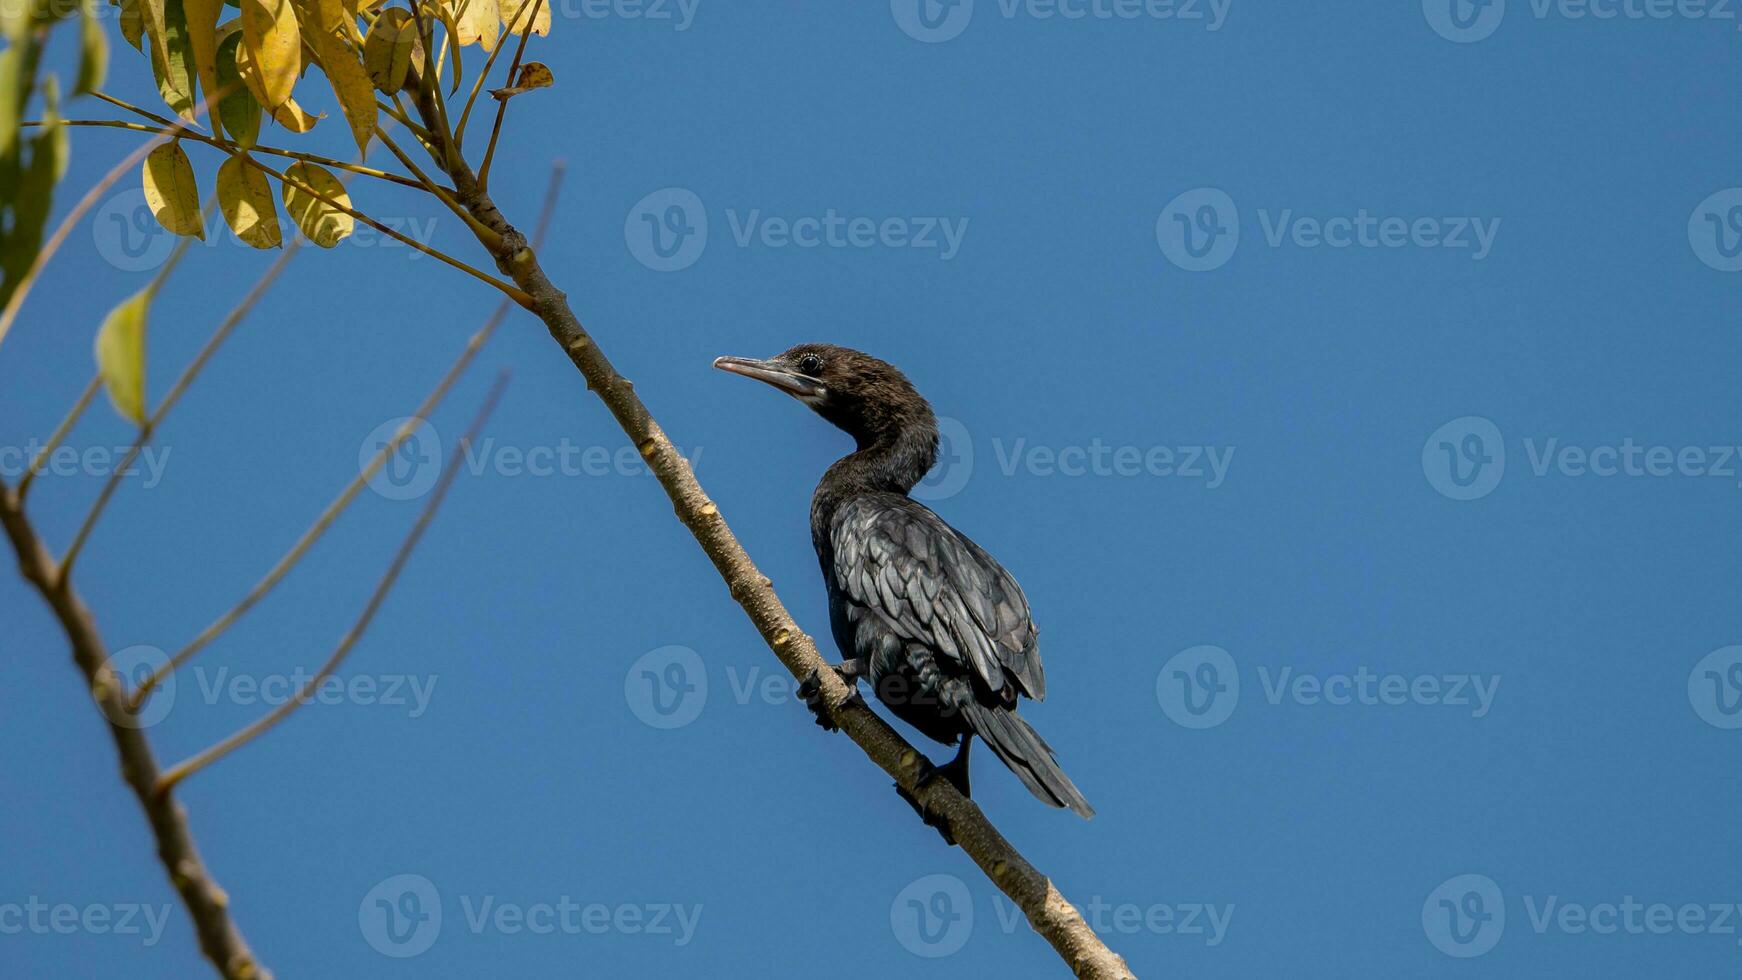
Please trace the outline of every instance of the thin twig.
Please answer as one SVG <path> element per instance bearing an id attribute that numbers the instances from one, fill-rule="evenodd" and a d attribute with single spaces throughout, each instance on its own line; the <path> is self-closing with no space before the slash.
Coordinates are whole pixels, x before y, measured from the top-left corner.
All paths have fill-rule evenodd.
<path id="1" fill-rule="evenodd" d="M 93 376 L 72 407 L 51 435 L 44 447 L 32 460 L 21 479 L 17 492 L 20 503 L 24 501 L 36 476 L 90 405 L 101 386 L 100 376 Z"/>
<path id="2" fill-rule="evenodd" d="M 507 372 L 502 372 L 492 386 L 477 414 L 445 466 L 430 496 L 358 618 L 321 667 L 291 698 L 266 715 L 216 744 L 173 766 L 160 777 L 156 789 L 160 795 L 168 792 L 189 776 L 207 767 L 267 732 L 308 700 L 314 691 L 335 672 L 366 631 L 446 497 L 473 442 L 497 404 L 507 381 Z"/>
<path id="3" fill-rule="evenodd" d="M 369 463 L 354 477 L 270 570 L 240 601 L 202 631 L 141 684 L 132 696 L 136 709 L 163 679 L 215 640 L 264 598 L 295 566 L 332 525 L 391 456 L 415 431 L 419 421 L 431 414 L 505 317 L 511 305 L 505 299 L 481 328 L 474 334 L 456 360 L 414 413 L 372 457 Z"/>
<path id="4" fill-rule="evenodd" d="M 154 140 L 142 145 L 126 156 L 89 189 L 62 220 L 36 257 L 0 315 L 0 342 L 4 341 L 35 281 L 70 233 L 72 229 L 110 188 L 152 150 L 165 140 Z M 187 120 L 178 120 L 161 134 L 167 139 L 185 132 Z"/>
<path id="5" fill-rule="evenodd" d="M 472 109 L 487 79 L 496 59 L 508 47 L 500 38 L 476 78 L 463 109 L 458 126 L 454 134 L 455 147 L 462 147 L 464 135 Z"/>
<path id="6" fill-rule="evenodd" d="M 478 188 L 482 191 L 487 190 L 489 177 L 494 155 L 501 133 L 507 106 L 510 100 L 502 99 L 499 103 L 486 152 L 476 178 Z M 534 0 L 524 31 L 520 36 L 515 55 L 509 68 L 508 75 L 509 84 L 512 85 L 519 69 L 528 40 L 532 34 L 538 14 L 542 8 L 544 0 Z"/>
<path id="7" fill-rule="evenodd" d="M 418 181 L 396 174 L 315 154 L 264 145 L 248 147 L 247 152 L 270 155 L 312 163 L 421 190 L 425 188 Z M 64 120 L 64 124 L 70 126 L 116 128 L 192 140 L 221 150 L 233 155 L 244 150 L 240 145 L 230 141 L 191 131 L 172 132 L 168 129 L 120 120 Z M 143 147 L 146 153 L 157 144 L 155 141 Z M 25 121 L 22 126 L 41 125 L 36 121 Z"/>
<path id="8" fill-rule="evenodd" d="M 293 241 L 261 276 L 239 304 L 227 315 L 175 382 L 160 404 L 143 425 L 120 465 L 113 469 L 81 526 L 60 566 L 63 580 L 69 575 L 76 559 L 124 475 L 165 418 L 222 344 L 272 286 L 301 247 L 302 241 Z"/>

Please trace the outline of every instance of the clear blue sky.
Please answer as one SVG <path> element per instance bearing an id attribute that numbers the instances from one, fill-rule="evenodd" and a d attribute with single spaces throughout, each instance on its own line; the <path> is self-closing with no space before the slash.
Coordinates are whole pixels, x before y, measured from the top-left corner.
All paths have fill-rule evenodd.
<path id="1" fill-rule="evenodd" d="M 1014 570 L 1037 611 L 1051 697 L 1026 712 L 1100 812 L 1091 823 L 1042 807 L 987 757 L 975 769 L 976 797 L 1015 844 L 1084 906 L 1141 976 L 1717 976 L 1737 963 L 1741 718 L 1739 508 L 1742 401 L 1736 383 L 1742 191 L 1737 19 L 1582 17 L 1519 0 L 1495 6 L 1232 3 L 1221 18 L 1081 17 L 989 0 L 938 19 L 898 3 L 701 2 L 686 27 L 576 0 L 534 48 L 558 85 L 516 101 L 494 179 L 503 209 L 529 227 L 553 157 L 571 164 L 544 265 L 647 401 L 802 624 L 826 638 L 826 607 L 805 523 L 810 490 L 847 440 L 774 391 L 708 370 L 718 353 L 765 355 L 809 339 L 861 346 L 905 367 L 957 436 L 932 504 Z M 1060 966 L 960 852 L 942 847 L 847 740 L 818 733 L 765 649 L 649 477 L 615 472 L 623 439 L 536 321 L 514 316 L 433 423 L 448 450 L 498 368 L 514 369 L 483 474 L 465 477 L 343 677 L 385 692 L 314 706 L 181 790 L 204 854 L 262 960 L 286 977 L 1059 975 Z M 260 576 L 352 474 L 370 431 L 416 406 L 495 299 L 434 261 L 362 240 L 300 258 L 163 429 L 162 473 L 125 482 L 77 575 L 112 647 L 179 648 Z M 0 575 L 6 684 L 0 685 L 0 961 L 7 976 L 197 977 L 206 969 L 58 631 L 38 599 Z M 153 738 L 167 763 L 267 711 L 252 687 L 317 665 L 356 613 L 418 505 L 367 492 L 285 585 L 189 670 Z M 154 242 L 121 230 L 134 205 L 121 199 L 74 236 L 0 352 L 0 446 L 46 436 L 86 379 L 97 322 L 151 273 L 117 269 Z M 156 397 L 269 259 L 226 239 L 183 264 L 152 315 L 150 389 Z M 31 905 L 170 908 L 161 936 L 30 927 Z M 463 228 L 419 197 L 359 182 L 356 200 L 472 257 Z M 101 481 L 90 474 L 44 478 L 31 503 L 45 533 L 63 546 Z M 59 211 L 134 143 L 132 135 L 80 130 Z M 103 405 L 71 440 L 82 449 L 125 444 L 127 428 Z M 144 60 L 118 47 L 111 88 L 147 101 Z M 567 474 L 521 473 L 514 453 L 568 447 Z M 349 139 L 335 114 L 301 144 L 341 153 Z M 206 189 L 220 160 L 190 148 Z"/>

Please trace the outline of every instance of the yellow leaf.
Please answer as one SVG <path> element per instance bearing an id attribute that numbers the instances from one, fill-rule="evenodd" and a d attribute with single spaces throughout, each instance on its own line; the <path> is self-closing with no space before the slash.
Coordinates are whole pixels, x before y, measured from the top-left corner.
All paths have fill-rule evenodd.
<path id="1" fill-rule="evenodd" d="M 331 248 L 353 233 L 355 221 L 351 216 L 316 196 L 293 185 L 301 184 L 348 208 L 351 203 L 343 184 L 327 170 L 312 164 L 297 162 L 286 171 L 287 181 L 283 183 L 282 191 L 285 208 L 306 238 L 321 248 Z"/>
<path id="2" fill-rule="evenodd" d="M 216 99 L 220 92 L 217 69 L 217 47 L 216 26 L 224 5 L 222 0 L 183 0 L 187 31 L 193 60 L 200 86 L 208 99 Z"/>
<path id="3" fill-rule="evenodd" d="M 197 185 L 188 157 L 177 141 L 154 148 L 146 157 L 142 171 L 143 189 L 148 207 L 161 225 L 172 233 L 205 239 Z"/>
<path id="4" fill-rule="evenodd" d="M 480 44 L 487 53 L 494 50 L 501 32 L 500 11 L 496 0 L 447 0 L 455 12 L 454 16 L 458 31 L 458 38 L 461 45 Z"/>
<path id="5" fill-rule="evenodd" d="M 229 226 L 239 239 L 257 249 L 275 248 L 281 244 L 281 234 L 277 220 L 276 206 L 269 183 L 264 173 L 249 163 L 243 154 L 228 158 L 217 172 L 217 191 L 220 208 Z"/>
<path id="6" fill-rule="evenodd" d="M 302 133 L 312 129 L 319 120 L 325 118 L 325 114 L 311 115 L 292 99 L 288 99 L 285 103 L 270 110 L 273 119 L 286 128 L 295 133 Z"/>
<path id="7" fill-rule="evenodd" d="M 424 52 L 415 22 L 410 12 L 402 8 L 389 8 L 381 12 L 367 35 L 364 46 L 364 65 L 375 87 L 390 96 L 404 87 L 409 74 L 414 71 L 421 74 L 425 63 Z"/>
<path id="8" fill-rule="evenodd" d="M 530 90 L 552 86 L 554 82 L 553 74 L 547 66 L 538 62 L 527 62 L 520 67 L 516 80 L 512 86 L 491 91 L 492 97 L 503 102 L 514 96 Z"/>
<path id="9" fill-rule="evenodd" d="M 341 23 L 329 27 L 324 24 L 314 34 L 314 45 L 359 149 L 366 150 L 377 125 L 377 105 L 370 77 L 348 44 L 337 32 L 344 29 Z M 330 16 L 344 17 L 343 8 L 337 0 L 321 0 L 316 16 L 323 20 Z"/>
<path id="10" fill-rule="evenodd" d="M 498 0 L 503 21 L 508 27 L 509 32 L 517 35 L 524 34 L 530 22 L 534 34 L 547 37 L 551 29 L 551 0 Z M 536 6 L 536 14 L 532 11 Z"/>
<path id="11" fill-rule="evenodd" d="M 293 87 L 302 66 L 302 42 L 294 10 L 290 0 L 240 0 L 244 45 L 258 74 L 263 106 L 279 107 L 290 100 Z"/>
<path id="12" fill-rule="evenodd" d="M 100 377 L 115 408 L 122 416 L 142 426 L 145 420 L 145 331 L 153 289 L 148 287 L 116 307 L 103 321 L 95 339 L 94 353 Z"/>

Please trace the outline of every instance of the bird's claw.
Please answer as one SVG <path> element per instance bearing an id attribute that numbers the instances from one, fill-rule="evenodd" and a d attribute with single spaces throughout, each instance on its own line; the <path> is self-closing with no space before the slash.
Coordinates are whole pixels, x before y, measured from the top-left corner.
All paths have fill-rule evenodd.
<path id="1" fill-rule="evenodd" d="M 814 669 L 799 684 L 796 691 L 797 695 L 813 714 L 817 725 L 829 732 L 837 731 L 839 726 L 835 724 L 822 698 L 820 672 Z M 856 676 L 845 669 L 845 665 L 830 665 L 829 668 L 851 689 L 847 702 L 864 702 L 857 689 Z"/>
<path id="2" fill-rule="evenodd" d="M 894 787 L 899 796 L 911 806 L 925 824 L 936 829 L 947 846 L 956 846 L 957 842 L 953 835 L 949 820 L 945 815 L 933 813 L 920 803 L 914 795 L 909 793 L 897 782 Z M 948 776 L 923 759 L 920 764 L 922 768 L 916 780 L 916 787 L 921 789 L 934 779 Z"/>

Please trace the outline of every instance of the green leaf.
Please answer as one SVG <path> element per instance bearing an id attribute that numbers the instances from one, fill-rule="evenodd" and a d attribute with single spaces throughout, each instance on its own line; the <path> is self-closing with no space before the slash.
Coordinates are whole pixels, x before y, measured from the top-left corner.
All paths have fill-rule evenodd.
<path id="1" fill-rule="evenodd" d="M 355 223 L 351 216 L 293 184 L 303 185 L 348 208 L 352 204 L 342 183 L 325 168 L 299 161 L 286 170 L 287 180 L 281 185 L 285 208 L 306 238 L 321 248 L 332 248 L 353 232 Z"/>
<path id="2" fill-rule="evenodd" d="M 188 157 L 178 142 L 171 142 L 155 148 L 147 155 L 142 168 L 143 189 L 148 207 L 162 226 L 176 235 L 205 238 L 197 185 Z"/>
<path id="3" fill-rule="evenodd" d="M 0 258 L 0 305 L 6 303 L 28 275 L 37 258 L 50 212 L 55 188 L 65 172 L 70 154 L 67 127 L 61 124 L 58 84 L 53 75 L 44 80 L 43 126 L 30 142 L 31 156 L 19 182 L 18 194 L 12 208 L 12 227 L 4 237 Z"/>
<path id="4" fill-rule="evenodd" d="M 262 107 L 243 80 L 236 60 L 242 49 L 242 36 L 238 31 L 231 33 L 219 44 L 216 57 L 216 70 L 219 87 L 223 93 L 218 108 L 221 123 L 225 132 L 244 149 L 251 148 L 256 144 L 261 123 Z"/>
<path id="5" fill-rule="evenodd" d="M 144 17 L 139 0 L 121 0 L 119 22 L 119 28 L 125 40 L 137 50 L 143 53 L 144 27 Z"/>
<path id="6" fill-rule="evenodd" d="M 281 234 L 277 219 L 276 204 L 266 175 L 248 162 L 245 153 L 228 158 L 221 166 L 217 174 L 217 197 L 226 221 L 238 238 L 256 249 L 275 248 L 281 246 Z"/>
<path id="7" fill-rule="evenodd" d="M 145 336 L 150 303 L 153 297 L 153 289 L 148 287 L 117 306 L 104 320 L 96 336 L 94 351 L 98 371 L 108 395 L 118 413 L 142 427 L 145 422 Z"/>
<path id="8" fill-rule="evenodd" d="M 364 65 L 376 89 L 391 95 L 405 87 L 409 75 L 414 71 L 421 73 L 425 63 L 425 55 L 415 22 L 410 12 L 402 8 L 388 8 L 381 12 L 367 34 L 364 46 Z"/>
<path id="9" fill-rule="evenodd" d="M 183 0 L 146 0 L 154 6 L 160 5 L 163 18 L 162 53 L 165 60 L 153 59 L 153 71 L 165 103 L 178 115 L 191 121 L 195 116 L 196 88 L 192 47 Z M 153 53 L 159 52 L 154 44 Z"/>
<path id="10" fill-rule="evenodd" d="M 109 58 L 108 42 L 96 14 L 95 6 L 96 0 L 84 0 L 81 4 L 80 42 L 81 50 L 78 74 L 74 90 L 74 95 L 83 95 L 99 90 L 105 81 Z"/>

